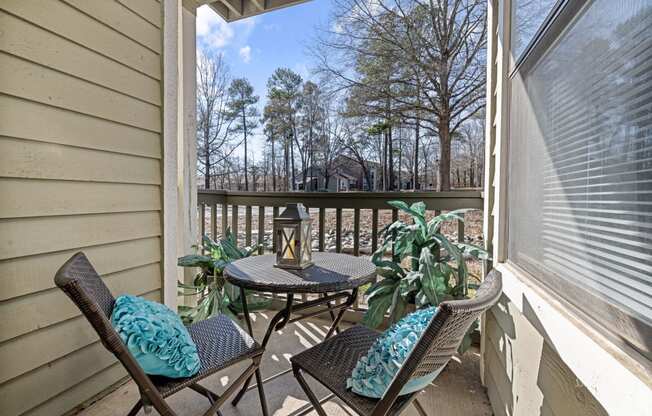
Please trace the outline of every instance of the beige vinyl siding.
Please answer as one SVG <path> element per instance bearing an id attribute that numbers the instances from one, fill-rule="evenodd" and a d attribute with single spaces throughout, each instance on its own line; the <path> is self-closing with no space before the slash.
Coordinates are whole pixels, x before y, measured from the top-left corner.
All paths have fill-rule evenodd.
<path id="1" fill-rule="evenodd" d="M 567 415 L 582 416 L 600 416 L 608 414 L 586 388 L 575 376 L 536 327 L 507 299 L 504 295 L 500 302 L 487 314 L 485 328 L 486 333 L 484 350 L 485 366 L 485 382 L 495 416 L 532 415 L 563 416 Z"/>
<path id="2" fill-rule="evenodd" d="M 76 251 L 84 250 L 115 295 L 130 293 L 161 300 L 161 185 L 162 181 L 161 4 L 155 0 L 120 1 L 92 0 L 3 0 L 0 4 L 0 174 L 0 317 L 0 412 L 4 416 L 31 415 L 57 415 L 67 412 L 121 380 L 127 373 L 102 346 L 89 324 L 62 292 L 55 287 L 52 279 L 59 266 Z"/>

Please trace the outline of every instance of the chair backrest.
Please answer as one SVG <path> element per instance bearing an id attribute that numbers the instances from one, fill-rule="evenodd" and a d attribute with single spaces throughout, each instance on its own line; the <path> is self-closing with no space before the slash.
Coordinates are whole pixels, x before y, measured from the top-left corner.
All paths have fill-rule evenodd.
<path id="1" fill-rule="evenodd" d="M 149 378 L 144 372 L 111 324 L 110 319 L 115 303 L 115 299 L 84 253 L 80 252 L 72 256 L 57 272 L 54 279 L 56 285 L 65 292 L 81 311 L 96 331 L 103 345 L 116 356 L 139 386 L 141 393 L 145 395 L 150 402 L 161 403 L 162 399 Z"/>
<path id="2" fill-rule="evenodd" d="M 486 311 L 498 301 L 502 292 L 502 280 L 500 274 L 494 270 L 488 274 L 472 299 L 442 302 L 437 313 L 428 326 L 374 410 L 373 415 L 384 415 L 395 401 L 403 386 L 412 379 L 423 376 L 442 369 L 454 355 L 471 325 Z"/>

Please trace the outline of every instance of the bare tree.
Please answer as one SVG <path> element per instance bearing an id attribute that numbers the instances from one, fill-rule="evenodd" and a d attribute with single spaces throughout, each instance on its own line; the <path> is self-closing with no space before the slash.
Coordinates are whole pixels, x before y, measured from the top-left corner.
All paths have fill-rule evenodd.
<path id="1" fill-rule="evenodd" d="M 483 52 L 486 42 L 486 0 L 480 0 L 348 0 L 334 0 L 336 4 L 332 28 L 325 31 L 314 51 L 320 72 L 327 79 L 335 81 L 337 89 L 364 90 L 367 97 L 375 97 L 374 102 L 385 96 L 390 113 L 400 113 L 404 121 L 418 120 L 419 129 L 425 129 L 439 138 L 439 190 L 450 190 L 451 156 L 451 143 L 461 125 L 484 107 L 485 64 Z M 352 71 L 361 62 L 391 62 L 396 71 L 388 71 L 385 78 L 367 76 L 359 71 Z"/>
<path id="2" fill-rule="evenodd" d="M 233 128 L 233 132 L 240 132 L 243 134 L 244 152 L 244 176 L 245 190 L 249 191 L 248 172 L 248 135 L 253 129 L 257 127 L 257 122 L 259 115 L 258 109 L 256 107 L 259 97 L 253 94 L 253 88 L 246 78 L 240 78 L 232 81 L 228 91 L 228 100 L 227 104 L 229 112 L 229 117 L 235 124 Z"/>
<path id="3" fill-rule="evenodd" d="M 227 101 L 227 89 L 229 82 L 229 76 L 228 69 L 221 54 L 215 55 L 204 55 L 200 54 L 197 61 L 197 144 L 198 160 L 197 169 L 199 174 L 204 180 L 204 187 L 207 189 L 211 188 L 211 180 L 216 168 L 220 164 L 234 152 L 236 148 L 231 142 L 229 132 L 232 120 L 228 117 L 226 105 Z"/>

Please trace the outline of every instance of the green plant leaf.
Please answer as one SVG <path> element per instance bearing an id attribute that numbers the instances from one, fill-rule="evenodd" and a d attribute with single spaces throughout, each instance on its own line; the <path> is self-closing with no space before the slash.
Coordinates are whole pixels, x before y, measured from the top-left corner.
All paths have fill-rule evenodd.
<path id="1" fill-rule="evenodd" d="M 213 259 L 209 256 L 193 254 L 194 255 L 188 255 L 178 258 L 178 266 L 185 267 L 195 267 L 208 268 L 212 267 Z"/>
<path id="2" fill-rule="evenodd" d="M 404 201 L 388 201 L 388 204 L 391 206 L 407 213 L 411 216 L 414 221 L 419 227 L 420 232 L 424 235 L 427 231 L 427 224 L 424 217 L 425 213 L 425 204 L 421 202 L 414 203 L 411 207 L 407 205 Z M 398 221 L 393 224 L 399 223 L 403 223 L 400 221 Z M 415 207 L 416 209 L 411 208 Z"/>
<path id="3" fill-rule="evenodd" d="M 245 249 L 238 248 L 235 235 L 228 229 L 225 238 L 218 243 L 203 235 L 201 248 L 206 254 L 185 256 L 179 259 L 179 265 L 186 267 L 201 267 L 202 271 L 196 275 L 193 281 L 193 285 L 189 285 L 179 282 L 179 287 L 185 295 L 200 295 L 196 307 L 184 309 L 184 323 L 196 322 L 221 313 L 238 320 L 230 309 L 240 304 L 239 297 L 239 290 L 227 283 L 223 276 L 223 270 L 231 262 L 255 254 L 259 246 Z M 263 300 L 248 295 L 248 303 L 254 308 L 259 306 L 263 307 Z"/>
<path id="4" fill-rule="evenodd" d="M 394 262 L 386 260 L 377 260 L 377 261 L 373 263 L 379 268 L 390 269 L 395 273 L 395 275 L 403 277 L 404 275 L 405 277 L 405 272 L 400 265 L 399 265 Z"/>
<path id="5" fill-rule="evenodd" d="M 382 324 L 385 314 L 392 303 L 392 298 L 391 294 L 388 296 L 379 296 L 368 300 L 368 308 L 362 320 L 363 324 L 371 328 L 377 328 Z"/>
<path id="6" fill-rule="evenodd" d="M 389 319 L 390 323 L 394 323 L 396 322 L 406 315 L 407 303 L 406 299 L 401 295 L 401 287 L 402 286 L 398 285 L 392 295 L 392 301 L 389 310 L 390 314 Z"/>
<path id="7" fill-rule="evenodd" d="M 418 201 L 420 202 L 416 202 L 410 206 L 410 209 L 415 212 L 419 213 L 421 216 L 425 216 L 426 212 L 426 204 L 422 201 Z"/>
<path id="8" fill-rule="evenodd" d="M 461 252 L 476 259 L 483 260 L 491 260 L 491 255 L 485 250 L 481 247 L 475 245 L 464 243 L 455 243 L 455 244 Z"/>
<path id="9" fill-rule="evenodd" d="M 399 284 L 397 280 L 383 279 L 373 285 L 368 289 L 366 293 L 368 302 L 376 298 L 386 296 L 391 297 L 391 295 Z"/>
<path id="10" fill-rule="evenodd" d="M 408 213 L 412 211 L 406 202 L 398 200 L 387 201 L 388 205 Z"/>

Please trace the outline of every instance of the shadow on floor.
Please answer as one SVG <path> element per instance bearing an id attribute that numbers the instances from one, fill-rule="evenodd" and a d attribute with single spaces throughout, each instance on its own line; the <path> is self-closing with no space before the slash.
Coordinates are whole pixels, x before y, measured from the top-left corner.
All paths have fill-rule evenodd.
<path id="1" fill-rule="evenodd" d="M 311 409 L 307 399 L 291 372 L 277 377 L 272 376 L 290 368 L 290 356 L 321 341 L 328 330 L 328 322 L 320 319 L 311 319 L 291 324 L 272 335 L 261 369 L 264 378 L 269 379 L 265 384 L 265 391 L 271 416 L 292 416 L 317 415 Z M 464 416 L 491 416 L 492 412 L 484 387 L 480 384 L 479 367 L 479 351 L 473 348 L 462 357 L 455 357 L 445 370 L 425 392 L 421 393 L 419 399 L 429 415 Z M 138 399 L 137 388 L 133 382 L 129 382 L 80 412 L 78 416 L 124 416 Z M 200 415 L 208 409 L 210 403 L 202 396 L 187 389 L 167 399 L 171 407 L 180 415 Z M 223 416 L 252 416 L 261 414 L 257 391 L 250 389 L 236 408 L 227 403 L 221 409 Z M 201 384 L 219 393 L 236 376 L 241 373 L 245 362 L 205 379 Z M 273 316 L 273 312 L 258 312 L 251 315 L 256 339 L 262 339 L 269 319 Z M 346 416 L 355 414 L 339 400 L 332 399 L 323 405 L 330 416 Z M 329 393 L 320 384 L 307 377 L 318 397 L 325 397 Z M 407 416 L 418 416 L 417 412 L 411 405 L 403 414 Z M 141 410 L 139 416 L 145 413 Z"/>

